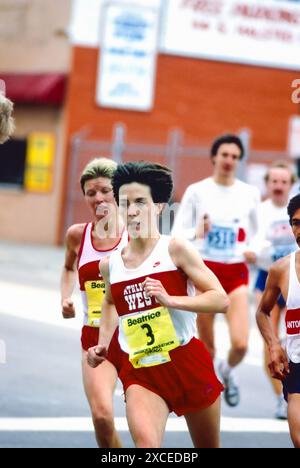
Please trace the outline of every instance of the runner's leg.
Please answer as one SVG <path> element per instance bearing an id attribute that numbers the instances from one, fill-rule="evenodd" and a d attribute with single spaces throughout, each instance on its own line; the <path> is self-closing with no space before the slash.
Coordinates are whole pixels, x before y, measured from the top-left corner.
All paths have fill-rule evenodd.
<path id="1" fill-rule="evenodd" d="M 129 428 L 134 442 L 137 448 L 159 448 L 162 442 L 166 424 L 169 414 L 169 409 L 166 403 L 161 397 L 147 389 L 139 385 L 130 385 L 126 392 L 126 411 Z"/>
<path id="2" fill-rule="evenodd" d="M 289 394 L 288 401 L 288 419 L 291 437 L 295 448 L 300 448 L 300 394 Z"/>
<path id="3" fill-rule="evenodd" d="M 229 331 L 231 343 L 231 348 L 229 352 L 227 360 L 222 362 L 219 367 L 219 371 L 225 388 L 224 393 L 225 400 L 229 406 L 234 407 L 238 405 L 240 401 L 240 394 L 238 382 L 235 374 L 234 369 L 243 359 L 247 351 L 249 332 L 248 301 L 248 292 L 246 286 L 241 286 L 229 294 L 230 302 L 230 306 L 226 317 L 229 327 Z"/>
<path id="4" fill-rule="evenodd" d="M 215 348 L 214 325 L 215 315 L 205 314 L 197 314 L 197 325 L 199 338 L 205 345 L 210 354 L 212 359 L 214 360 L 216 352 Z"/>
<path id="5" fill-rule="evenodd" d="M 264 348 L 265 370 L 268 377 L 275 393 L 277 397 L 281 396 L 282 394 L 282 385 L 280 381 L 271 377 L 270 371 L 268 366 L 270 362 L 270 356 L 266 345 L 265 343 Z M 279 336 L 279 331 L 280 319 L 282 310 L 277 304 L 273 309 L 271 313 L 271 318 L 274 329 L 276 336 Z"/>
<path id="6" fill-rule="evenodd" d="M 248 292 L 248 288 L 245 286 L 241 286 L 229 294 L 230 304 L 226 317 L 228 323 L 231 342 L 231 348 L 228 357 L 228 363 L 230 367 L 235 367 L 242 361 L 247 351 L 249 336 L 249 326 L 250 328 L 249 319 Z"/>
<path id="7" fill-rule="evenodd" d="M 107 360 L 94 370 L 88 365 L 86 355 L 88 354 L 83 350 L 82 360 L 83 381 L 86 395 L 90 406 L 98 445 L 103 448 L 118 448 L 122 446 L 114 425 L 113 406 L 113 394 L 117 380 L 117 372 L 114 366 Z"/>
<path id="8" fill-rule="evenodd" d="M 219 397 L 210 407 L 195 413 L 186 414 L 185 417 L 189 430 L 193 443 L 195 448 L 219 448 L 220 444 L 220 404 L 221 398 Z"/>

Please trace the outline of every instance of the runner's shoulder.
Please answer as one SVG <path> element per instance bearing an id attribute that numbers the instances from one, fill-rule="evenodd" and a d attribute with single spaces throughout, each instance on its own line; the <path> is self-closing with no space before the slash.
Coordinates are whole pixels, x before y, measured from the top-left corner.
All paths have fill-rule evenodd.
<path id="1" fill-rule="evenodd" d="M 169 253 L 172 258 L 180 258 L 180 256 L 185 255 L 186 255 L 192 251 L 194 252 L 195 250 L 191 242 L 186 239 L 179 237 L 174 237 L 171 237 L 169 245 Z"/>
<path id="2" fill-rule="evenodd" d="M 86 223 L 80 223 L 82 224 L 77 224 L 71 225 L 68 229 L 66 233 L 66 241 L 67 245 L 70 245 L 74 247 L 80 245 L 81 241 L 86 225 Z"/>
<path id="3" fill-rule="evenodd" d="M 267 199 L 260 202 L 258 207 L 259 213 L 262 217 L 268 216 L 266 217 L 269 217 L 270 212 L 272 213 L 273 211 L 270 211 L 273 209 L 273 205 L 271 200 L 269 199 Z"/>
<path id="4" fill-rule="evenodd" d="M 238 180 L 237 178 L 235 183 L 238 190 L 241 190 L 249 194 L 250 194 L 256 198 L 261 198 L 260 192 L 258 188 L 254 185 L 250 184 L 239 179 Z"/>
<path id="5" fill-rule="evenodd" d="M 189 194 L 189 195 L 201 193 L 202 192 L 209 188 L 211 186 L 213 186 L 213 182 L 211 177 L 207 177 L 209 178 L 206 178 L 197 182 L 193 183 L 187 187 L 185 194 Z"/>
<path id="6" fill-rule="evenodd" d="M 288 255 L 284 257 L 279 259 L 271 265 L 269 272 L 269 274 L 275 277 L 281 276 L 283 274 L 289 269 L 290 261 L 290 255 Z"/>

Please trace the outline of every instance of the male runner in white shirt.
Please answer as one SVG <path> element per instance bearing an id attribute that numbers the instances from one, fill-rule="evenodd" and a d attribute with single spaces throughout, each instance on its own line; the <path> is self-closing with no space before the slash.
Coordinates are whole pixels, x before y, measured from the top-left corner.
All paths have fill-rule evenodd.
<path id="1" fill-rule="evenodd" d="M 236 135 L 224 135 L 215 140 L 211 149 L 211 159 L 213 166 L 213 175 L 187 188 L 176 216 L 172 234 L 176 236 L 182 236 L 192 241 L 200 252 L 206 264 L 216 275 L 230 298 L 230 305 L 227 315 L 231 344 L 227 360 L 220 365 L 220 372 L 225 388 L 224 396 L 228 405 L 232 407 L 238 405 L 240 398 L 238 385 L 233 370 L 243 359 L 247 351 L 249 332 L 249 320 L 248 289 L 249 275 L 247 263 L 255 263 L 257 255 L 249 249 L 250 238 L 256 234 L 258 226 L 257 217 L 257 210 L 260 199 L 260 194 L 258 189 L 237 179 L 236 174 L 239 163 L 244 155 L 244 149 L 241 141 Z M 214 335 L 214 316 L 202 316 L 198 315 L 197 320 L 200 339 L 205 343 L 214 359 L 215 354 Z"/>

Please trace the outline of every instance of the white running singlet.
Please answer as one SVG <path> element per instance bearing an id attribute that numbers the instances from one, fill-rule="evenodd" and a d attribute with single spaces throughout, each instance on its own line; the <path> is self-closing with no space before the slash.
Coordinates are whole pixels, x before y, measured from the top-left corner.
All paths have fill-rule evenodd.
<path id="1" fill-rule="evenodd" d="M 194 245 L 200 252 L 204 260 L 228 264 L 241 263 L 245 261 L 243 254 L 248 249 L 248 245 L 252 237 L 256 235 L 258 227 L 257 211 L 260 200 L 259 189 L 236 179 L 232 186 L 225 186 L 218 184 L 210 177 L 188 187 L 184 195 L 174 223 L 172 235 L 182 237 L 193 241 Z M 211 229 L 204 239 L 195 239 L 195 232 L 204 215 L 208 215 L 211 223 Z"/>
<path id="2" fill-rule="evenodd" d="M 101 306 L 105 291 L 105 284 L 99 272 L 99 262 L 115 250 L 121 250 L 128 244 L 128 234 L 126 230 L 123 230 L 121 238 L 111 250 L 99 250 L 94 247 L 92 237 L 93 223 L 88 223 L 85 228 L 82 238 L 78 259 L 78 272 L 84 315 L 84 326 L 99 327 L 101 314 Z"/>
<path id="3" fill-rule="evenodd" d="M 272 263 L 283 257 L 288 255 L 298 249 L 298 247 L 292 232 L 287 211 L 287 207 L 277 207 L 270 198 L 260 204 L 258 213 L 259 227 L 257 239 L 259 247 L 260 253 L 258 254 L 257 265 L 262 270 L 268 271 Z"/>
<path id="4" fill-rule="evenodd" d="M 186 296 L 195 294 L 195 289 L 193 285 L 183 272 L 174 264 L 169 253 L 170 236 L 161 236 L 152 252 L 139 268 L 129 269 L 125 267 L 120 251 L 113 252 L 110 257 L 110 277 L 111 291 L 119 317 L 119 342 L 123 351 L 129 354 L 134 367 L 156 365 L 167 362 L 170 350 L 176 347 L 187 344 L 195 336 L 196 330 L 196 313 L 174 309 L 169 309 L 162 306 L 153 298 L 147 296 L 143 288 L 143 283 L 147 276 L 160 281 L 171 296 Z"/>
<path id="5" fill-rule="evenodd" d="M 296 270 L 296 252 L 293 252 L 290 256 L 290 262 L 289 285 L 287 301 L 286 324 L 287 341 L 286 346 L 287 353 L 289 360 L 296 364 L 300 364 L 300 285 L 298 277 Z"/>

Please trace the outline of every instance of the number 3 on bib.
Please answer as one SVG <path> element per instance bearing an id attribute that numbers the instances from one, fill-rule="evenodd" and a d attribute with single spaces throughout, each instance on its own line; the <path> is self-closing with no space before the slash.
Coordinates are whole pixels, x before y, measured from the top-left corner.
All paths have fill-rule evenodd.
<path id="1" fill-rule="evenodd" d="M 180 344 L 168 309 L 164 307 L 159 307 L 150 311 L 122 316 L 122 328 L 129 350 L 129 359 L 134 368 L 149 367 L 158 365 L 171 361 L 169 351 L 178 347 Z"/>
<path id="2" fill-rule="evenodd" d="M 150 338 L 150 340 L 147 344 L 147 346 L 150 346 L 154 344 L 155 342 L 155 338 L 151 326 L 147 324 L 143 324 L 141 327 L 142 329 L 146 329 L 147 333 L 147 335 L 146 336 Z"/>

